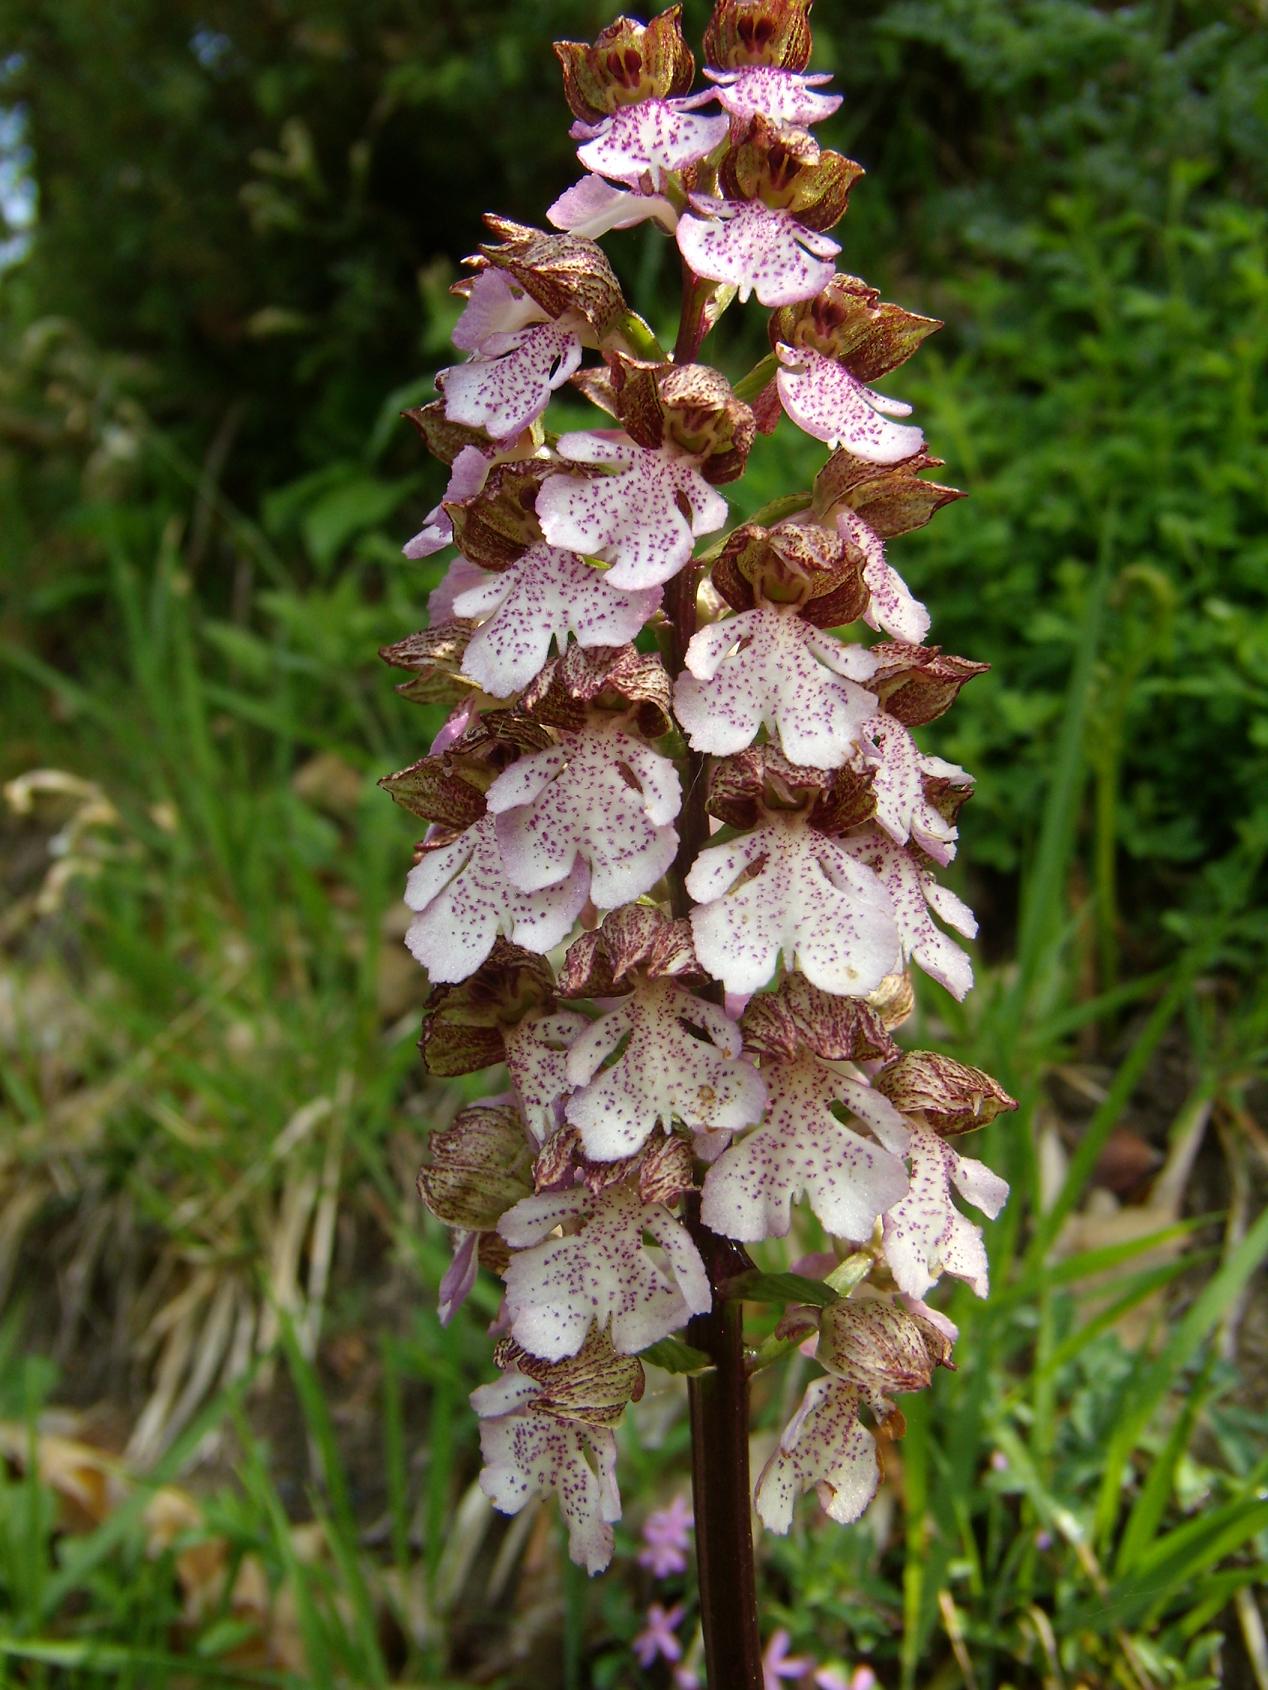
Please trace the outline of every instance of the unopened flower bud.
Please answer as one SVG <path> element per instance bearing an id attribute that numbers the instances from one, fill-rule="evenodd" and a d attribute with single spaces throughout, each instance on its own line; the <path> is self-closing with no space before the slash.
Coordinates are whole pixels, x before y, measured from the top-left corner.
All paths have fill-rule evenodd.
<path id="1" fill-rule="evenodd" d="M 989 1074 L 937 1052 L 921 1050 L 905 1052 L 898 1061 L 876 1075 L 873 1083 L 905 1116 L 920 1116 L 942 1137 L 954 1136 L 983 1127 L 1002 1113 L 1017 1109 L 1017 1103 Z"/>
<path id="2" fill-rule="evenodd" d="M 879 1297 L 838 1302 L 822 1311 L 816 1359 L 833 1374 L 855 1386 L 870 1400 L 929 1387 L 934 1367 L 951 1365 L 951 1343 L 934 1324 Z"/>
<path id="3" fill-rule="evenodd" d="M 838 273 L 815 297 L 802 303 L 783 307 L 773 313 L 768 331 L 772 343 L 811 349 L 841 362 L 859 381 L 870 382 L 903 364 L 927 337 L 943 326 L 941 322 L 880 301 L 880 293 L 856 277 Z"/>
<path id="4" fill-rule="evenodd" d="M 750 119 L 747 130 L 722 161 L 719 172 L 720 191 L 729 199 L 741 201 L 759 200 L 771 209 L 789 211 L 806 227 L 824 231 L 834 226 L 845 213 L 851 187 L 863 174 L 862 166 L 838 153 L 821 148 L 805 130 L 777 125 L 759 113 Z"/>
<path id="5" fill-rule="evenodd" d="M 795 71 L 805 70 L 813 50 L 809 16 L 813 0 L 717 0 L 705 33 L 704 47 L 707 64 L 718 69 L 737 69 L 749 66 L 774 66 Z"/>
<path id="6" fill-rule="evenodd" d="M 681 26 L 681 5 L 675 4 L 645 24 L 623 15 L 601 32 L 593 44 L 559 40 L 552 45 L 562 68 L 565 97 L 577 118 L 593 124 L 623 106 L 685 94 L 691 87 L 695 70 L 694 58 L 683 37 Z"/>

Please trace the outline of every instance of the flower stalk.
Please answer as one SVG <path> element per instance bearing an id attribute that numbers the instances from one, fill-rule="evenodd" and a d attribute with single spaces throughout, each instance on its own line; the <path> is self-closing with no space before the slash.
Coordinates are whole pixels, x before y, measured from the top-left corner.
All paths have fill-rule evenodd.
<path id="1" fill-rule="evenodd" d="M 450 481 L 405 554 L 456 553 L 429 601 L 429 627 L 385 650 L 407 697 L 449 712 L 428 754 L 381 783 L 425 828 L 407 884 L 410 949 L 432 976 L 421 1051 L 437 1077 L 504 1066 L 507 1078 L 430 1139 L 419 1193 L 455 1240 L 439 1303 L 448 1321 L 483 1269 L 503 1282 L 495 1379 L 475 1390 L 487 1496 L 506 1513 L 555 1496 L 575 1560 L 595 1574 L 609 1563 L 619 1516 L 616 1427 L 648 1386 L 688 1373 L 701 1632 L 710 1685 L 755 1690 L 764 1680 L 751 1519 L 784 1533 L 804 1491 L 845 1524 L 861 1515 L 880 1484 L 882 1445 L 902 1432 L 892 1400 L 949 1364 L 956 1329 L 923 1299 L 944 1273 L 987 1291 L 983 1238 L 954 1196 L 994 1217 L 1007 1188 L 956 1141 L 1014 1104 L 987 1074 L 894 1039 L 913 1007 L 912 964 L 959 999 L 973 983 L 970 960 L 939 923 L 971 936 L 973 916 L 937 877 L 954 855 L 971 778 L 917 740 L 983 667 L 926 643 L 931 618 L 889 562 L 886 546 L 954 500 L 905 404 L 873 388 L 938 328 L 837 269 L 836 227 L 861 169 L 812 134 L 840 102 L 810 65 L 809 0 L 717 0 L 707 32 L 703 88 L 675 5 L 646 24 L 620 17 L 593 43 L 556 43 L 584 176 L 547 210 L 548 230 L 488 217 L 491 240 L 472 257 L 454 342 L 466 358 L 437 374 L 438 399 L 409 416 Z M 672 358 L 626 298 L 599 240 L 645 221 L 676 242 L 684 283 Z M 827 449 L 814 484 L 735 524 L 727 496 L 760 436 L 791 425 Z M 749 1378 L 811 1343 L 820 1369 L 751 1488 Z M 764 311 L 771 352 L 734 388 L 701 352 L 734 302 Z M 756 1273 L 748 1248 L 795 1237 L 806 1208 L 834 1244 L 815 1277 Z M 650 1609 L 639 1657 L 681 1662 L 682 1604 Z M 549 407 L 564 388 L 596 407 L 592 428 L 552 431 Z M 746 1346 L 745 1297 L 785 1302 L 774 1332 Z"/>

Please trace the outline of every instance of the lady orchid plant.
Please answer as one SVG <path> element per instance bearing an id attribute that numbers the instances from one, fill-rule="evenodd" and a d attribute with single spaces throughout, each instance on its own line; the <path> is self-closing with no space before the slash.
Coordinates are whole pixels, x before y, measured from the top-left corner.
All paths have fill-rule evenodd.
<path id="1" fill-rule="evenodd" d="M 483 1267 L 504 1283 L 494 1380 L 476 1390 L 487 1496 L 506 1513 L 554 1493 L 577 1561 L 593 1574 L 609 1563 L 620 1504 L 614 1429 L 652 1364 L 690 1373 L 701 1606 L 711 1683 L 760 1685 L 750 1530 L 747 1393 L 753 1371 L 810 1342 L 819 1368 L 752 1492 L 761 1522 L 786 1533 L 804 1491 L 841 1522 L 867 1507 L 903 1418 L 892 1402 L 950 1363 L 956 1328 L 923 1299 L 945 1273 L 987 1293 L 983 1235 L 956 1200 L 994 1218 L 1007 1187 L 957 1141 L 1014 1104 L 992 1078 L 941 1053 L 899 1048 L 892 1035 L 912 1010 L 911 963 L 959 1000 L 973 983 L 969 957 L 938 923 L 971 936 L 975 919 L 937 874 L 952 859 L 971 778 L 915 739 L 984 667 L 925 643 L 931 619 L 889 562 L 886 545 L 960 495 L 926 475 L 939 467 L 904 404 L 874 390 L 937 327 L 837 269 L 833 235 L 861 167 L 816 142 L 812 127 L 841 103 L 808 68 L 810 0 L 718 0 L 705 36 L 702 89 L 675 5 L 645 25 L 622 16 L 592 43 L 556 42 L 584 176 L 548 209 L 549 231 L 488 217 L 492 240 L 471 260 L 454 341 L 466 358 L 437 375 L 440 399 L 409 415 L 450 482 L 405 555 L 457 552 L 429 604 L 430 626 L 382 654 L 410 674 L 400 691 L 452 709 L 428 756 L 381 783 L 429 828 L 407 883 L 408 946 L 433 979 L 420 1045 L 431 1073 L 449 1077 L 504 1063 L 510 1083 L 432 1134 L 419 1190 L 456 1245 L 439 1301 L 448 1321 Z M 683 278 L 681 323 L 671 354 L 629 305 L 597 238 L 648 221 L 677 243 Z M 731 528 L 724 488 L 742 476 L 754 439 L 787 419 L 829 450 L 813 485 Z M 729 307 L 754 295 L 767 316 L 771 353 L 734 386 L 699 353 Z M 806 1205 L 835 1246 L 815 1275 L 757 1275 L 745 1247 L 791 1235 L 794 1206 Z M 774 1337 L 746 1349 L 740 1316 L 744 1299 L 788 1302 Z M 595 427 L 553 432 L 548 407 L 560 389 L 595 406 Z"/>

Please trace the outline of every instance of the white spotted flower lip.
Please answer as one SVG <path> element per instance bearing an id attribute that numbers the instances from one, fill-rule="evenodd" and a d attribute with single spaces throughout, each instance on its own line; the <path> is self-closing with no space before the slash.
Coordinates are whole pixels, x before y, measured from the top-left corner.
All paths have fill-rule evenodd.
<path id="1" fill-rule="evenodd" d="M 755 1505 L 765 1527 L 780 1534 L 788 1532 L 796 1499 L 813 1487 L 826 1514 L 842 1524 L 859 1518 L 876 1493 L 880 1475 L 874 1437 L 859 1420 L 860 1392 L 836 1379 L 825 1376 L 811 1382 L 797 1411 L 781 1435 L 777 1449 L 759 1475 L 755 1490 Z"/>
<path id="2" fill-rule="evenodd" d="M 707 626 L 696 633 L 687 649 L 686 669 L 675 686 L 675 710 L 693 749 L 724 757 L 749 747 L 763 724 L 775 733 L 786 756 L 792 763 L 836 770 L 867 744 L 866 724 L 875 713 L 875 697 L 848 675 L 860 672 L 861 648 L 843 643 L 798 616 L 794 607 L 760 607 Z"/>
<path id="3" fill-rule="evenodd" d="M 616 1477 L 616 1444 L 612 1430 L 540 1412 L 541 1384 L 510 1369 L 501 1378 L 472 1392 L 471 1404 L 481 1418 L 480 1432 L 483 1461 L 479 1487 L 499 1511 L 513 1515 L 537 1497 L 556 1495 L 568 1530 L 571 1557 L 592 1574 L 609 1564 L 613 1547 L 612 1523 L 622 1516 Z"/>
<path id="4" fill-rule="evenodd" d="M 673 863 L 678 836 L 672 824 L 681 804 L 681 784 L 673 763 L 630 734 L 617 730 L 585 729 L 562 744 L 519 759 L 495 779 L 487 794 L 489 809 L 496 819 L 497 841 L 508 880 L 526 894 L 568 882 L 585 865 L 591 899 L 601 908 L 613 908 L 645 894 Z"/>
<path id="5" fill-rule="evenodd" d="M 567 1071 L 569 1047 L 592 1025 L 585 1016 L 574 1010 L 563 1009 L 546 1016 L 525 1019 L 505 1035 L 505 1060 L 526 1127 L 539 1145 L 543 1143 L 561 1123 L 564 1101 L 569 1090 Z"/>
<path id="6" fill-rule="evenodd" d="M 712 89 L 687 98 L 649 99 L 622 107 L 596 125 L 575 121 L 570 134 L 585 143 L 577 149 L 579 160 L 588 170 L 636 188 L 645 176 L 654 191 L 659 190 L 665 174 L 679 172 L 702 159 L 728 139 L 730 118 L 698 116 L 693 109 L 715 98 Z"/>
<path id="7" fill-rule="evenodd" d="M 528 548 L 519 559 L 502 572 L 476 570 L 464 576 L 465 588 L 453 595 L 451 615 L 479 623 L 467 647 L 462 670 L 493 697 L 503 698 L 522 691 L 545 665 L 553 643 L 562 651 L 570 632 L 582 647 L 623 644 L 633 639 L 660 604 L 659 588 L 632 591 L 613 586 L 609 574 L 592 567 L 576 554 L 541 543 Z"/>
<path id="8" fill-rule="evenodd" d="M 801 430 L 833 447 L 846 447 L 855 457 L 880 465 L 895 464 L 919 451 L 925 442 L 920 428 L 894 423 L 889 417 L 910 415 L 911 406 L 876 393 L 857 379 L 839 361 L 810 348 L 789 346 L 781 342 L 775 347 L 780 366 L 777 376 L 778 395 L 787 415 Z"/>
<path id="9" fill-rule="evenodd" d="M 734 117 L 744 121 L 761 114 L 777 125 L 803 128 L 834 115 L 842 103 L 842 96 L 817 91 L 831 80 L 831 73 L 805 73 L 773 65 L 753 65 L 729 70 L 704 69 L 703 75 L 716 85 L 718 102 Z"/>
<path id="10" fill-rule="evenodd" d="M 891 904 L 880 878 L 840 841 L 810 826 L 801 815 L 774 818 L 729 842 L 702 850 L 688 876 L 686 886 L 698 905 L 691 917 L 696 952 L 703 966 L 732 993 L 754 992 L 769 983 L 781 953 L 787 968 L 799 968 L 813 984 L 830 993 L 865 996 L 896 968 L 899 957 L 899 937 Z"/>
<path id="11" fill-rule="evenodd" d="M 567 1059 L 568 1081 L 576 1087 L 566 1107 L 566 1118 L 579 1129 L 588 1156 L 600 1161 L 616 1160 L 639 1150 L 658 1124 L 669 1130 L 676 1119 L 694 1130 L 733 1132 L 761 1118 L 766 1088 L 755 1068 L 740 1056 L 741 1039 L 738 1027 L 722 1009 L 667 979 L 644 982 L 601 1017 L 573 1044 Z M 604 1065 L 624 1040 L 624 1048 L 611 1066 Z"/>
<path id="12" fill-rule="evenodd" d="M 891 1133 L 903 1134 L 903 1122 L 891 1103 L 864 1082 L 806 1052 L 795 1060 L 763 1066 L 770 1097 L 765 1123 L 725 1150 L 705 1178 L 701 1213 L 706 1225 L 726 1236 L 748 1242 L 788 1235 L 792 1202 L 805 1195 L 814 1214 L 831 1234 L 857 1242 L 869 1238 L 876 1219 L 907 1194 L 908 1176 L 898 1157 L 837 1120 L 832 1107 L 841 1103 L 869 1124 L 879 1116 L 891 1122 Z"/>
<path id="13" fill-rule="evenodd" d="M 854 860 L 875 872 L 884 884 L 888 903 L 902 938 L 903 952 L 960 1001 L 973 986 L 973 970 L 967 954 L 936 927 L 929 915 L 930 908 L 958 932 L 973 938 L 978 928 L 972 913 L 950 889 L 938 884 L 931 872 L 878 827 L 869 827 L 840 845 Z"/>
<path id="14" fill-rule="evenodd" d="M 558 454 L 569 462 L 592 466 L 601 472 L 593 475 L 559 474 L 545 480 L 537 497 L 537 516 L 548 543 L 611 562 L 608 579 L 615 588 L 640 590 L 658 586 L 675 576 L 689 561 L 694 539 L 719 529 L 727 518 L 727 501 L 704 479 L 694 459 L 660 448 L 642 448 L 624 436 L 591 432 L 564 434 L 557 443 Z"/>
<path id="15" fill-rule="evenodd" d="M 544 412 L 552 394 L 580 367 L 581 341 L 574 329 L 561 324 L 547 322 L 492 336 L 483 342 L 481 353 L 465 363 L 440 371 L 436 380 L 443 394 L 446 418 L 462 425 L 485 429 L 494 440 L 505 440 L 518 434 Z"/>
<path id="16" fill-rule="evenodd" d="M 534 1355 L 553 1361 L 576 1353 L 593 1327 L 608 1331 L 615 1350 L 626 1355 L 639 1352 L 683 1325 L 690 1314 L 705 1312 L 713 1302 L 708 1277 L 698 1251 L 685 1229 L 662 1203 L 644 1203 L 636 1189 L 618 1183 L 592 1195 L 583 1188 L 523 1198 L 508 1211 L 499 1228 L 504 1239 L 515 1251 L 506 1275 L 506 1296 L 513 1337 Z M 647 1233 L 660 1245 L 660 1259 L 653 1258 L 643 1243 Z M 557 1227 L 575 1224 L 579 1230 L 551 1238 Z"/>
<path id="17" fill-rule="evenodd" d="M 808 228 L 786 209 L 769 207 L 760 201 L 727 201 L 703 195 L 691 195 L 691 213 L 680 220 L 675 236 L 681 253 L 697 276 L 735 286 L 742 303 L 754 293 L 761 304 L 772 308 L 812 299 L 831 279 L 840 245 L 824 232 Z"/>
<path id="18" fill-rule="evenodd" d="M 453 841 L 431 846 L 407 878 L 405 901 L 416 914 L 406 934 L 406 945 L 437 983 L 463 981 L 485 961 L 499 935 L 540 954 L 558 944 L 571 927 L 587 897 L 585 864 L 575 863 L 551 886 L 525 893 L 509 880 L 490 816 L 482 817 Z"/>
<path id="19" fill-rule="evenodd" d="M 915 1119 L 896 1132 L 881 1126 L 877 1129 L 892 1149 L 910 1159 L 911 1175 L 909 1192 L 886 1213 L 884 1224 L 884 1252 L 896 1283 L 904 1293 L 920 1299 L 944 1272 L 966 1281 L 980 1298 L 987 1295 L 989 1276 L 987 1258 L 981 1230 L 958 1211 L 952 1199 L 952 1187 L 991 1219 L 996 1218 L 1008 1196 L 1008 1184 L 978 1160 L 961 1156 L 930 1127 Z"/>

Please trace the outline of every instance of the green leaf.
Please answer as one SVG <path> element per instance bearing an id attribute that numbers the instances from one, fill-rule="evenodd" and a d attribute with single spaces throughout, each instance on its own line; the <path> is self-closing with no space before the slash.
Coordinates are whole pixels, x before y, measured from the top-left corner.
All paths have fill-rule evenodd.
<path id="1" fill-rule="evenodd" d="M 672 1373 L 681 1374 L 693 1374 L 709 1370 L 713 1365 L 709 1356 L 704 1352 L 674 1337 L 666 1337 L 640 1353 L 640 1359 Z"/>
<path id="2" fill-rule="evenodd" d="M 822 1282 L 794 1273 L 763 1273 L 753 1269 L 730 1280 L 725 1288 L 729 1298 L 748 1301 L 783 1305 L 807 1303 L 826 1308 L 840 1299 L 838 1293 Z"/>

